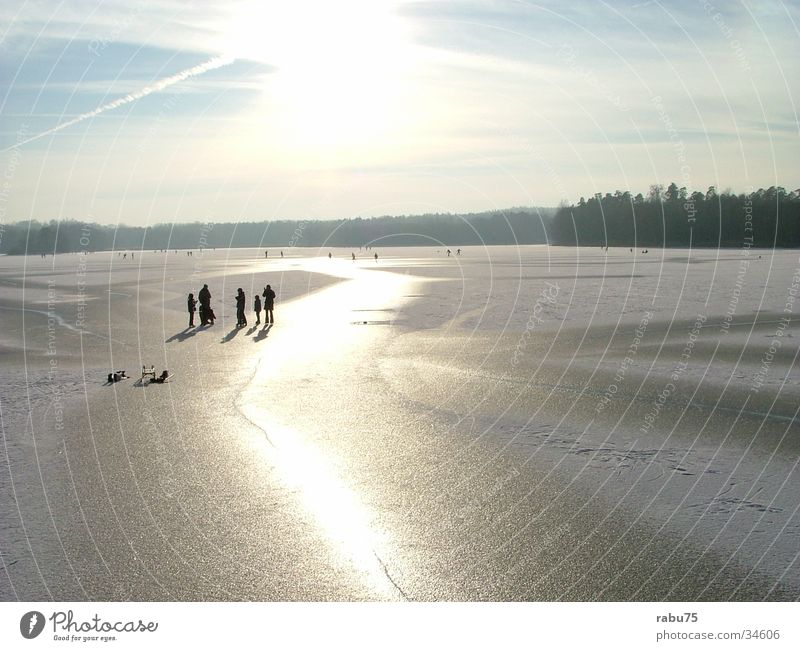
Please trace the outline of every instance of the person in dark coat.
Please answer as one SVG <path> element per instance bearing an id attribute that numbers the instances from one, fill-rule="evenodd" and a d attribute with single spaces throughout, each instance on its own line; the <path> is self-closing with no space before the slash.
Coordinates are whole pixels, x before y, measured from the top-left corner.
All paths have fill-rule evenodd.
<path id="1" fill-rule="evenodd" d="M 245 295 L 242 288 L 238 288 L 236 297 L 237 315 L 237 326 L 242 327 L 247 325 L 247 322 L 245 314 L 245 308 L 246 300 Z"/>
<path id="2" fill-rule="evenodd" d="M 194 327 L 194 313 L 195 315 L 197 301 L 194 298 L 194 294 L 190 293 L 187 300 L 187 306 L 189 314 L 189 327 Z"/>
<path id="3" fill-rule="evenodd" d="M 274 319 L 273 312 L 276 295 L 269 284 L 266 286 L 262 294 L 264 298 L 265 323 L 274 324 Z"/>
<path id="4" fill-rule="evenodd" d="M 210 322 L 213 324 L 214 319 L 213 312 L 210 307 L 211 295 L 207 284 L 205 284 L 198 294 L 198 298 L 200 305 L 200 313 L 201 325 L 206 325 Z"/>
<path id="5" fill-rule="evenodd" d="M 254 300 L 254 310 L 257 318 L 256 325 L 260 324 L 260 313 L 262 308 L 260 295 L 256 294 Z"/>

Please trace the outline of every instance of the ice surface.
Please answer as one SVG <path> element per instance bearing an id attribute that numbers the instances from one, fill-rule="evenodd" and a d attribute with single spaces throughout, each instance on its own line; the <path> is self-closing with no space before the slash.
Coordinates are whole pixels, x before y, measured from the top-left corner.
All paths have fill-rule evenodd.
<path id="1" fill-rule="evenodd" d="M 288 249 L 283 260 L 254 249 L 138 254 L 132 262 L 112 253 L 0 259 L 0 394 L 5 458 L 0 483 L 3 535 L 0 592 L 5 598 L 153 598 L 736 599 L 797 598 L 800 489 L 798 485 L 798 327 L 795 296 L 800 286 L 800 260 L 796 251 L 579 249 L 533 246 L 466 248 L 448 258 L 443 247 L 370 251 L 331 250 Z M 208 282 L 219 321 L 211 328 L 187 329 L 186 296 Z M 105 387 L 107 372 L 153 364 L 176 374 L 164 387 L 140 387 L 133 380 Z M 274 329 L 254 328 L 250 300 L 268 282 L 279 291 Z M 239 286 L 247 293 L 249 328 L 235 329 L 233 296 Z M 346 513 L 350 533 L 332 525 Z"/>

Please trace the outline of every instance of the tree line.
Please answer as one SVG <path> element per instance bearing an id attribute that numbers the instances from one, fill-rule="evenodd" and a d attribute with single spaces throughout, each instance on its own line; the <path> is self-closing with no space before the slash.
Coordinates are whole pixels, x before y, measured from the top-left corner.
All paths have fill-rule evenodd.
<path id="1" fill-rule="evenodd" d="M 661 185 L 652 185 L 647 196 L 623 191 L 596 195 L 588 199 L 582 197 L 577 204 L 559 207 L 549 229 L 551 244 L 567 245 L 645 247 L 739 247 L 746 246 L 769 247 L 800 247 L 800 189 L 788 192 L 782 187 L 772 187 L 745 194 L 735 194 L 728 190 L 719 193 L 713 185 L 705 192 L 689 192 L 673 182 L 665 188 Z"/>
<path id="2" fill-rule="evenodd" d="M 690 192 L 673 182 L 666 187 L 652 184 L 646 196 L 625 191 L 595 195 L 558 208 L 523 208 L 468 214 L 432 214 L 332 220 L 289 220 L 250 222 L 179 223 L 138 226 L 89 224 L 75 220 L 29 221 L 0 226 L 0 254 L 46 254 L 88 251 L 264 247 L 454 246 L 520 244 L 645 247 L 800 247 L 800 189 L 789 192 L 778 186 L 747 193 L 719 192 L 712 186 L 705 192 Z"/>
<path id="3" fill-rule="evenodd" d="M 160 224 L 144 227 L 87 223 L 74 220 L 29 221 L 0 226 L 0 252 L 9 255 L 62 253 L 111 250 L 145 250 L 258 247 L 286 247 L 433 246 L 452 246 L 512 244 L 539 244 L 547 242 L 546 224 L 552 219 L 554 209 L 519 208 L 510 210 L 464 214 L 436 214 L 332 220 L 291 220 L 227 223 L 186 223 Z"/>

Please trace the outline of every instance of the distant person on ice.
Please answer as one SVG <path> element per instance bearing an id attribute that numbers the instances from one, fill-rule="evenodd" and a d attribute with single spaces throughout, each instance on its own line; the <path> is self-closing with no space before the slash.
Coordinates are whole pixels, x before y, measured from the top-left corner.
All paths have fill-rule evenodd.
<path id="1" fill-rule="evenodd" d="M 276 295 L 269 284 L 267 284 L 262 294 L 264 298 L 265 324 L 274 324 L 274 317 L 273 312 Z"/>
<path id="2" fill-rule="evenodd" d="M 254 300 L 254 310 L 257 318 L 256 325 L 260 324 L 260 313 L 262 308 L 260 295 L 256 294 Z"/>
<path id="3" fill-rule="evenodd" d="M 245 313 L 245 306 L 246 300 L 245 295 L 242 288 L 238 288 L 236 297 L 237 315 L 237 326 L 240 327 L 246 326 L 247 324 Z"/>
<path id="4" fill-rule="evenodd" d="M 197 302 L 194 298 L 193 293 L 189 293 L 187 301 L 187 306 L 189 314 L 189 327 L 194 327 L 194 317 L 196 309 Z"/>
<path id="5" fill-rule="evenodd" d="M 198 298 L 200 305 L 200 315 L 201 325 L 208 325 L 209 321 L 213 326 L 214 318 L 214 314 L 210 307 L 211 295 L 207 284 L 205 284 L 198 294 Z"/>

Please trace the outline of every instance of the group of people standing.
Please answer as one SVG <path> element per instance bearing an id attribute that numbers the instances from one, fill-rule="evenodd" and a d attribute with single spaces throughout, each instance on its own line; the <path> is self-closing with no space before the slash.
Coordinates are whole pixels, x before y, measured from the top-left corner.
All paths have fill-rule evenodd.
<path id="1" fill-rule="evenodd" d="M 265 312 L 265 324 L 274 324 L 274 316 L 273 312 L 276 295 L 270 285 L 266 285 L 261 295 L 256 294 L 253 304 L 253 308 L 256 315 L 256 325 L 261 324 L 261 317 L 262 305 L 261 296 L 264 296 L 263 309 Z M 247 325 L 247 320 L 245 315 L 246 305 L 246 297 L 242 288 L 238 288 L 236 297 L 237 315 L 237 327 L 243 327 Z"/>
<path id="2" fill-rule="evenodd" d="M 188 294 L 187 305 L 189 316 L 189 327 L 194 327 L 194 317 L 199 302 L 200 326 L 213 325 L 216 318 L 210 304 L 211 300 L 211 294 L 206 283 L 198 294 L 197 301 L 192 293 Z M 265 313 L 265 324 L 274 324 L 274 317 L 273 313 L 276 294 L 268 283 L 262 292 L 263 300 L 263 309 Z M 247 320 L 245 315 L 246 305 L 246 297 L 242 288 L 238 288 L 236 296 L 237 318 L 237 327 L 247 326 Z M 260 296 L 256 295 L 253 306 L 257 318 L 256 325 L 261 323 L 262 300 Z"/>
<path id="3" fill-rule="evenodd" d="M 211 294 L 206 283 L 198 294 L 197 301 L 192 293 L 188 294 L 187 305 L 189 316 L 189 327 L 194 327 L 194 315 L 199 302 L 199 306 L 200 326 L 213 325 L 216 319 L 215 314 L 210 304 L 211 300 Z"/>

